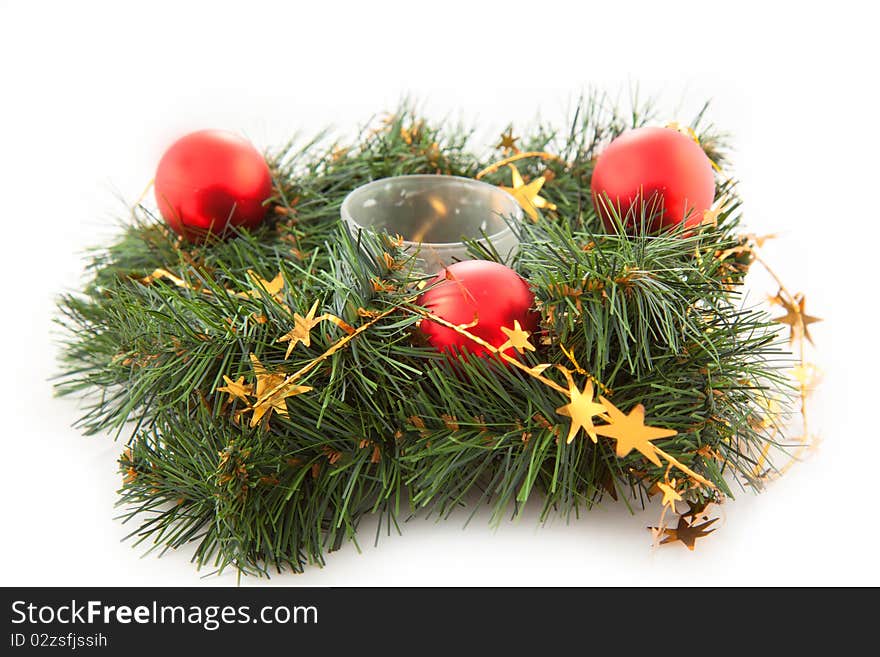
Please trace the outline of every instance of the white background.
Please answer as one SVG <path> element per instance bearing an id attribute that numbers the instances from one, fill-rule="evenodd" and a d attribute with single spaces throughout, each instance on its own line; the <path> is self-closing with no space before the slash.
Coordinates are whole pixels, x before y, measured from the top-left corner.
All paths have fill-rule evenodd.
<path id="1" fill-rule="evenodd" d="M 646 525 L 655 520 L 656 510 L 632 517 L 620 506 L 604 507 L 569 525 L 559 521 L 540 528 L 533 514 L 493 531 L 480 516 L 463 530 L 463 515 L 441 524 L 417 518 L 374 548 L 372 524 L 363 527 L 361 555 L 351 545 L 330 556 L 326 567 L 270 580 L 283 585 L 398 584 L 595 585 L 633 584 L 880 584 L 876 557 L 878 467 L 876 321 L 878 177 L 877 21 L 862 8 L 870 3 L 619 2 L 318 2 L 0 2 L 0 216 L 2 220 L 2 420 L 0 424 L 0 585 L 211 585 L 235 583 L 233 575 L 203 579 L 188 562 L 188 550 L 157 559 L 121 540 L 129 529 L 113 519 L 119 445 L 106 437 L 83 438 L 70 426 L 78 415 L 76 402 L 52 399 L 49 379 L 57 370 L 49 329 L 55 295 L 80 283 L 83 248 L 103 242 L 146 185 L 164 148 L 179 134 L 209 126 L 244 133 L 262 149 L 333 123 L 347 130 L 412 93 L 431 115 L 479 121 L 488 142 L 511 120 L 519 132 L 537 114 L 560 121 L 580 90 L 590 84 L 617 93 L 638 82 L 644 94 L 658 96 L 666 118 L 687 119 L 706 97 L 714 100 L 711 118 L 735 137 L 735 164 L 752 229 L 782 235 L 768 253 L 792 288 L 808 292 L 807 312 L 827 318 L 813 330 L 825 379 L 814 412 L 823 447 L 759 497 L 747 492 L 725 506 L 722 527 L 692 554 L 679 544 L 652 551 Z"/>

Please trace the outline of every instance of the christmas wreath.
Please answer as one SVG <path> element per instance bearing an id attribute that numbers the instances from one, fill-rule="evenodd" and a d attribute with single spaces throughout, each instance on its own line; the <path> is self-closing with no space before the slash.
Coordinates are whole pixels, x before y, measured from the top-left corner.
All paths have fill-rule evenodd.
<path id="1" fill-rule="evenodd" d="M 367 126 L 351 144 L 341 145 L 324 136 L 264 157 L 240 137 L 213 131 L 194 132 L 169 147 L 154 178 L 157 211 L 138 203 L 120 239 L 92 256 L 88 285 L 58 302 L 65 335 L 60 393 L 83 393 L 88 402 L 79 426 L 87 433 L 123 433 L 121 505 L 126 519 L 138 521 L 131 537 L 164 550 L 193 543 L 195 563 L 259 574 L 323 563 L 323 554 L 354 538 L 361 518 L 374 513 L 389 527 L 420 509 L 446 514 L 462 505 L 491 504 L 494 519 L 517 514 L 531 497 L 543 499 L 543 518 L 556 513 L 568 518 L 609 498 L 640 507 L 659 494 L 655 542 L 693 544 L 714 529 L 710 509 L 742 487 L 758 488 L 810 445 L 804 413 L 802 438 L 786 440 L 783 434 L 811 385 L 812 367 L 787 342 L 809 338 L 804 299 L 781 284 L 771 300 L 786 313 L 779 319 L 745 299 L 742 283 L 765 238 L 742 233 L 736 183 L 725 174 L 725 139 L 699 114 L 689 126 L 657 122 L 648 107 L 621 113 L 601 96 L 585 98 L 564 130 L 541 124 L 519 138 L 510 127 L 482 157 L 472 154 L 468 130 L 431 125 L 406 107 Z"/>

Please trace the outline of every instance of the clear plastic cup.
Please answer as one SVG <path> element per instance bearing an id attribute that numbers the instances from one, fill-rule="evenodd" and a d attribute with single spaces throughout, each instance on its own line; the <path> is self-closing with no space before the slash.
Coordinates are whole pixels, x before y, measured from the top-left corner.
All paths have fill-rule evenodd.
<path id="1" fill-rule="evenodd" d="M 434 273 L 456 261 L 470 259 L 464 240 L 472 240 L 489 244 L 504 261 L 516 253 L 519 240 L 512 226 L 522 221 L 522 209 L 512 196 L 498 187 L 469 178 L 440 175 L 405 175 L 376 180 L 355 189 L 344 200 L 341 207 L 342 219 L 355 237 L 360 229 L 403 237 L 405 250 L 417 255 L 425 272 Z"/>

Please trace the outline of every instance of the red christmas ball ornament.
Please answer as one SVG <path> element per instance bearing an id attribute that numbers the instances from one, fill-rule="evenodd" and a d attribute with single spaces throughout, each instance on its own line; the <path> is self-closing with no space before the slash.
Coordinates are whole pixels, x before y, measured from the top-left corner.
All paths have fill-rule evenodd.
<path id="1" fill-rule="evenodd" d="M 711 162 L 702 149 L 693 139 L 672 128 L 644 127 L 627 131 L 610 143 L 597 159 L 592 177 L 591 187 L 594 205 L 609 232 L 615 229 L 612 208 L 616 211 L 627 230 L 633 232 L 638 231 L 644 209 L 649 231 L 663 230 L 683 224 L 689 228 L 697 225 L 702 221 L 704 211 L 711 207 L 715 192 L 715 181 Z"/>
<path id="2" fill-rule="evenodd" d="M 533 310 L 534 296 L 526 281 L 510 268 L 495 262 L 480 260 L 456 262 L 440 272 L 430 288 L 418 298 L 417 303 L 444 320 L 456 324 L 469 324 L 476 319 L 478 324 L 466 330 L 496 347 L 502 346 L 510 338 L 501 328 L 514 329 L 517 321 L 524 331 L 534 332 L 538 326 L 539 314 Z M 430 344 L 440 351 L 458 352 L 465 351 L 483 357 L 490 353 L 483 346 L 449 328 L 429 319 L 422 319 L 420 328 Z M 516 358 L 517 352 L 512 346 L 503 352 Z"/>
<path id="3" fill-rule="evenodd" d="M 193 240 L 203 239 L 209 235 L 221 235 L 231 226 L 252 229 L 260 224 L 266 213 L 264 203 L 272 195 L 272 179 L 265 158 L 246 140 L 229 132 L 214 130 L 204 130 L 191 133 L 179 139 L 166 151 L 159 163 L 155 178 L 155 194 L 160 212 L 170 227 L 178 234 Z"/>

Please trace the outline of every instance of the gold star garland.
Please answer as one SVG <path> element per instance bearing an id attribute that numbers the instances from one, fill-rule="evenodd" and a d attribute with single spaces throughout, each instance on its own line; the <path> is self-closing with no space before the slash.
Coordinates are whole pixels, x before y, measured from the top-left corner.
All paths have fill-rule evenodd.
<path id="1" fill-rule="evenodd" d="M 772 236 L 760 237 L 748 234 L 746 244 L 754 261 L 760 264 L 777 285 L 778 289 L 775 295 L 769 297 L 770 305 L 780 305 L 786 313 L 773 321 L 789 326 L 790 331 L 789 338 L 790 343 L 797 346 L 798 361 L 792 372 L 792 377 L 797 383 L 801 424 L 800 445 L 785 465 L 778 469 L 778 475 L 782 475 L 803 457 L 804 453 L 809 449 L 814 449 L 820 442 L 819 437 L 811 435 L 807 399 L 820 378 L 820 370 L 812 363 L 808 362 L 806 343 L 813 344 L 808 327 L 822 319 L 805 314 L 805 295 L 799 292 L 792 294 L 784 284 L 781 279 L 765 260 L 761 252 L 764 242 Z M 769 442 L 762 451 L 753 470 L 754 475 L 767 480 L 771 474 L 762 472 L 771 446 Z M 772 401 L 765 404 L 768 415 L 773 415 Z"/>
<path id="2" fill-rule="evenodd" d="M 617 439 L 617 456 L 624 457 L 635 449 L 658 466 L 662 457 L 669 465 L 677 468 L 698 484 L 717 490 L 715 485 L 655 445 L 650 441 L 675 435 L 677 431 L 644 425 L 644 408 L 640 403 L 626 415 L 605 398 L 599 397 L 609 423 L 592 428 L 596 434 Z M 589 420 L 597 414 L 587 415 L 591 410 L 584 405 L 594 403 L 586 395 L 589 385 L 581 394 L 573 383 L 567 389 L 542 374 L 547 368 L 554 367 L 563 372 L 570 381 L 571 373 L 565 366 L 546 363 L 531 367 L 508 355 L 504 351 L 469 331 L 475 325 L 457 325 L 421 308 L 407 308 L 407 310 L 448 328 L 473 341 L 511 365 L 569 398 L 570 403 L 559 408 L 573 413 L 572 422 L 579 422 L 574 434 L 569 432 L 570 443 L 581 427 L 580 420 Z M 593 377 L 589 376 L 606 394 L 611 391 Z"/>
<path id="3" fill-rule="evenodd" d="M 301 342 L 307 347 L 311 345 L 310 330 L 323 321 L 329 321 L 350 335 L 356 330 L 339 317 L 328 312 L 317 317 L 314 316 L 318 304 L 316 300 L 305 317 L 293 312 L 294 327 L 287 333 L 279 338 L 278 342 L 290 342 L 285 358 L 289 358 L 291 352 Z M 247 273 L 253 281 L 257 289 L 241 292 L 225 289 L 230 295 L 240 298 L 256 298 L 260 296 L 261 291 L 276 301 L 280 306 L 289 311 L 289 307 L 284 301 L 282 292 L 285 284 L 283 276 L 280 271 L 271 281 L 264 279 L 251 270 Z M 213 294 L 212 290 L 202 286 L 189 283 L 166 269 L 158 268 L 149 275 L 140 279 L 141 283 L 148 285 L 160 279 L 165 279 L 171 281 L 175 286 L 209 295 Z M 259 319 L 260 323 L 265 323 L 265 318 Z"/>
<path id="4" fill-rule="evenodd" d="M 281 293 L 285 284 L 283 276 L 280 271 L 271 281 L 264 279 L 250 269 L 248 274 L 258 289 L 241 292 L 237 292 L 227 288 L 226 292 L 233 296 L 240 298 L 258 298 L 261 290 L 284 306 Z M 139 279 L 139 282 L 147 286 L 158 280 L 164 279 L 169 281 L 178 287 L 208 295 L 214 295 L 212 290 L 199 284 L 192 284 L 163 268 L 157 268 L 150 274 Z"/>
<path id="5" fill-rule="evenodd" d="M 286 399 L 313 390 L 310 386 L 297 385 L 297 381 L 325 360 L 344 347 L 355 337 L 395 310 L 393 308 L 378 314 L 356 330 L 333 315 L 324 316 L 320 319 L 336 319 L 350 329 L 347 335 L 332 345 L 318 357 L 310 361 L 296 372 L 288 376 L 270 371 L 252 353 L 250 357 L 256 382 L 256 386 L 246 385 L 242 376 L 233 382 L 228 376 L 223 376 L 226 386 L 216 387 L 215 392 L 225 392 L 230 395 L 229 401 L 239 399 L 248 402 L 250 397 L 255 397 L 255 401 L 244 410 L 253 412 L 249 426 L 254 427 L 266 416 L 270 415 L 272 411 L 282 415 L 288 415 Z"/>
<path id="6" fill-rule="evenodd" d="M 668 463 L 663 481 L 656 484 L 655 489 L 663 494 L 659 526 L 649 528 L 661 545 L 679 541 L 693 551 L 696 540 L 716 531 L 710 528 L 719 518 L 707 519 L 704 512 L 709 502 L 697 503 L 683 499 L 688 486 L 680 488 L 677 479 L 668 477 L 672 466 L 687 475 L 690 487 L 707 487 L 717 492 L 716 486 L 655 445 L 651 441 L 676 435 L 677 431 L 646 425 L 644 405 L 637 404 L 625 414 L 603 395 L 596 403 L 594 384 L 610 397 L 611 391 L 577 364 L 573 355 L 560 346 L 578 372 L 589 379 L 582 392 L 574 382 L 571 371 L 564 366 L 545 363 L 530 367 L 503 352 L 513 348 L 520 354 L 536 349 L 517 320 L 512 327 L 500 327 L 508 340 L 497 348 L 467 330 L 476 324 L 455 325 L 427 311 L 403 306 L 368 314 L 369 321 L 355 329 L 333 314 L 316 315 L 317 301 L 304 316 L 293 313 L 294 327 L 278 340 L 289 343 L 285 359 L 301 341 L 307 347 L 311 345 L 310 331 L 322 321 L 329 320 L 348 334 L 290 376 L 268 372 L 255 356 L 251 356 L 257 388 L 244 383 L 244 376 L 234 381 L 224 375 L 225 385 L 215 390 L 229 394 L 228 402 L 257 398 L 246 410 L 253 411 L 251 427 L 273 412 L 287 415 L 286 398 L 313 390 L 296 382 L 359 335 L 396 310 L 413 312 L 455 331 L 480 345 L 506 362 L 567 397 L 569 402 L 556 409 L 558 414 L 571 418 L 566 442 L 571 443 L 582 430 L 596 443 L 601 436 L 615 440 L 617 457 L 624 458 L 634 450 L 659 467 L 662 458 Z M 805 359 L 804 340 L 813 343 L 807 327 L 821 320 L 804 313 L 805 297 L 800 293 L 792 295 L 760 255 L 759 249 L 770 236 L 748 235 L 740 246 L 715 255 L 721 260 L 740 253 L 749 253 L 777 282 L 779 289 L 770 302 L 782 306 L 786 313 L 775 320 L 791 327 L 790 342 L 800 344 L 800 359 L 792 374 L 799 384 L 803 432 L 801 448 L 780 472 L 787 470 L 811 443 L 805 398 L 818 379 L 818 370 Z M 537 158 L 568 164 L 556 155 L 539 151 L 520 152 L 516 145 L 517 139 L 508 128 L 496 148 L 513 153 L 476 174 L 477 180 L 506 166 L 511 169 L 512 187 L 501 187 L 513 195 L 529 217 L 536 222 L 538 209 L 555 209 L 554 205 L 538 194 L 547 179 L 542 175 L 526 184 L 513 163 L 526 158 Z M 234 295 L 241 297 L 256 297 L 261 290 L 281 303 L 280 296 L 284 281 L 280 273 L 270 282 L 249 272 L 259 289 Z M 211 295 L 211 290 L 190 284 L 165 269 L 157 269 L 141 281 L 147 285 L 162 277 L 177 286 Z M 675 504 L 685 500 L 691 511 L 680 515 L 675 529 L 662 523 L 667 510 L 677 514 Z M 704 224 L 716 225 L 725 204 L 724 198 L 704 214 Z M 567 389 L 542 374 L 552 366 L 562 372 L 568 383 Z M 408 143 L 419 135 L 419 125 L 400 134 Z M 769 443 L 760 456 L 755 472 L 760 472 L 767 455 Z M 687 128 L 687 134 L 700 144 L 692 129 Z M 773 403 L 770 399 L 765 410 L 771 414 Z M 592 418 L 599 418 L 604 424 L 595 425 Z M 697 524 L 697 515 L 703 515 L 704 522 Z M 669 124 L 671 128 L 682 130 L 677 124 Z"/>
<path id="7" fill-rule="evenodd" d="M 252 412 L 250 427 L 257 426 L 264 417 L 268 418 L 273 411 L 280 415 L 288 415 L 286 399 L 313 390 L 310 386 L 295 385 L 297 376 L 286 377 L 282 374 L 269 372 L 256 356 L 251 354 L 251 361 L 256 382 L 255 386 L 244 383 L 244 376 L 239 376 L 234 382 L 229 376 L 223 375 L 225 385 L 215 388 L 215 392 L 226 392 L 229 396 L 227 404 L 237 399 L 248 403 L 250 397 L 256 397 L 256 401 L 243 410 Z M 284 358 L 289 359 L 292 350 L 301 342 L 308 348 L 311 344 L 311 330 L 322 321 L 329 321 L 343 330 L 349 338 L 359 332 L 339 317 L 329 313 L 314 317 L 319 301 L 315 301 L 305 317 L 293 312 L 294 328 L 279 338 L 279 342 L 290 342 Z M 226 291 L 233 296 L 241 298 L 258 298 L 262 292 L 271 297 L 284 308 L 289 311 L 282 294 L 285 282 L 281 271 L 271 281 L 264 279 L 249 269 L 248 274 L 255 284 L 256 289 L 244 292 Z M 147 286 L 160 279 L 170 280 L 175 286 L 209 295 L 214 294 L 210 289 L 191 284 L 167 270 L 159 268 L 139 281 Z M 303 374 L 347 343 L 345 337 L 299 371 Z M 256 320 L 264 324 L 266 319 L 260 315 Z M 366 324 L 375 323 L 378 318 Z"/>
<path id="8" fill-rule="evenodd" d="M 267 386 L 261 393 L 257 392 L 257 400 L 254 406 L 271 402 L 275 395 L 283 392 L 290 386 L 310 372 L 322 362 L 346 346 L 356 337 L 396 310 L 396 306 L 376 314 L 368 321 L 355 329 L 351 327 L 351 332 L 333 344 L 319 356 L 310 361 L 295 372 L 286 377 L 280 376 L 279 380 L 272 386 Z"/>
<path id="9" fill-rule="evenodd" d="M 568 390 L 542 374 L 553 365 L 546 363 L 531 367 L 506 354 L 505 350 L 513 347 L 521 353 L 534 347 L 529 340 L 530 334 L 515 321 L 513 328 L 504 327 L 508 339 L 500 348 L 467 331 L 476 324 L 457 325 L 421 308 L 403 307 L 399 309 L 419 314 L 424 318 L 453 329 L 537 380 L 567 396 L 571 402 L 559 408 L 571 414 L 574 431 L 570 429 L 568 442 L 572 441 L 581 427 L 593 438 L 586 422 L 598 415 L 610 423 L 593 428 L 594 433 L 616 439 L 618 456 L 626 456 L 634 449 L 659 466 L 661 457 L 699 484 L 715 489 L 713 484 L 653 444 L 651 440 L 676 435 L 675 431 L 644 425 L 644 407 L 639 404 L 626 416 L 604 397 L 600 397 L 601 405 L 593 402 L 593 382 L 607 395 L 612 392 L 594 377 L 588 376 L 590 380 L 582 393 L 574 384 L 570 370 L 558 364 L 554 367 L 563 372 L 569 382 Z M 269 372 L 252 354 L 251 358 L 257 382 L 253 395 L 257 399 L 247 410 L 253 411 L 251 426 L 256 426 L 263 417 L 273 411 L 280 414 L 287 414 L 286 398 L 310 391 L 311 387 L 295 385 L 299 380 L 319 364 L 347 345 L 354 338 L 397 309 L 393 307 L 378 314 L 356 329 L 349 327 L 350 332 L 320 355 L 289 376 Z M 235 382 L 224 376 L 226 384 L 221 391 L 238 398 L 232 391 L 248 394 L 241 377 Z M 317 321 L 314 304 L 307 315 L 312 319 L 300 318 L 300 325 Z M 601 407 L 605 414 L 598 412 L 583 416 Z M 306 330 L 299 341 L 305 343 Z M 415 301 L 413 296 L 407 303 Z"/>
<path id="10" fill-rule="evenodd" d="M 750 234 L 744 236 L 742 243 L 725 251 L 717 253 L 715 257 L 722 260 L 733 255 L 747 254 L 767 272 L 778 286 L 777 292 L 768 298 L 770 305 L 781 307 L 785 313 L 773 320 L 790 328 L 789 342 L 797 347 L 797 363 L 791 371 L 792 377 L 797 384 L 801 425 L 800 445 L 785 464 L 777 470 L 777 476 L 781 476 L 797 462 L 801 460 L 805 452 L 814 448 L 821 442 L 818 437 L 811 435 L 807 399 L 821 377 L 821 373 L 815 365 L 807 360 L 806 343 L 813 344 L 808 326 L 823 320 L 805 313 L 805 295 L 801 292 L 792 294 L 763 257 L 761 250 L 765 242 L 775 235 L 761 236 Z M 675 502 L 683 500 L 682 491 L 676 488 L 676 479 L 669 480 L 668 469 L 663 481 L 656 484 L 656 489 L 663 493 L 662 510 L 657 527 L 649 527 L 659 545 L 680 542 L 693 551 L 697 539 L 712 533 L 716 528 L 709 529 L 719 518 L 708 519 L 704 512 L 708 503 L 699 504 L 687 501 L 690 511 L 679 515 L 677 527 L 671 528 L 665 525 L 664 520 L 667 512 L 676 513 Z M 756 418 L 753 422 L 753 427 L 770 431 L 774 437 L 778 432 L 775 419 L 779 412 L 778 401 L 768 398 L 758 398 L 757 402 L 764 412 L 763 416 Z M 768 440 L 758 456 L 753 471 L 754 477 L 765 480 L 771 477 L 770 472 L 764 472 L 772 442 Z M 703 516 L 704 522 L 697 524 L 697 515 Z M 717 216 L 706 217 L 711 222 Z"/>

